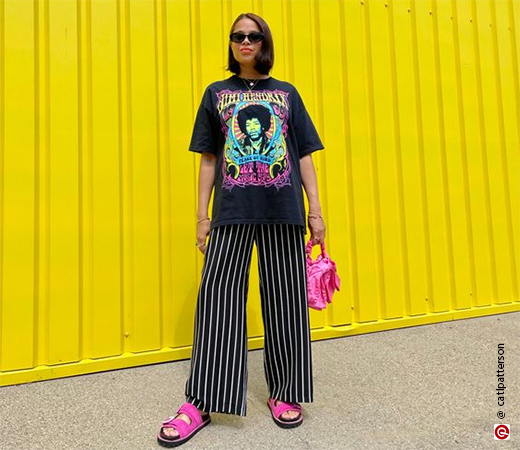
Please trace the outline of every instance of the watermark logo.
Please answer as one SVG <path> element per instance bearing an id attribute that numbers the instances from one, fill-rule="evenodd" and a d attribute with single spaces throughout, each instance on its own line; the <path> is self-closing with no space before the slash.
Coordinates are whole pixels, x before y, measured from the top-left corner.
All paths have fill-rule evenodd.
<path id="1" fill-rule="evenodd" d="M 510 436 L 510 425 L 508 424 L 495 424 L 494 427 L 494 439 L 497 440 L 509 440 Z"/>

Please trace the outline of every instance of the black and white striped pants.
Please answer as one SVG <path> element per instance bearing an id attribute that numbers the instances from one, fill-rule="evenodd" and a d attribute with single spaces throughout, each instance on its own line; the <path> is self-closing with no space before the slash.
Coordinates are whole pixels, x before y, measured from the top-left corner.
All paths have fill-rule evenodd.
<path id="1" fill-rule="evenodd" d="M 289 224 L 234 224 L 219 226 L 211 230 L 205 255 L 195 315 L 194 336 L 190 374 L 185 387 L 186 400 L 205 412 L 219 412 L 246 416 L 247 400 L 247 357 L 248 353 L 247 336 L 246 306 L 253 241 L 257 246 L 262 314 L 264 326 L 264 369 L 270 397 L 287 402 L 313 402 L 313 389 L 310 327 L 306 285 L 305 236 L 303 227 Z"/>

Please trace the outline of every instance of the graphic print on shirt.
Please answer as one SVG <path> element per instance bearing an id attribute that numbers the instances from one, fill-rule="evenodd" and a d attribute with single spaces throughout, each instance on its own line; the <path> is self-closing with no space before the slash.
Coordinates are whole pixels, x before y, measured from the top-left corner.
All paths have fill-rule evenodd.
<path id="1" fill-rule="evenodd" d="M 251 185 L 267 187 L 274 186 L 278 189 L 290 184 L 291 166 L 286 144 L 288 112 L 288 93 L 280 90 L 271 91 L 267 90 L 245 92 L 240 90 L 234 91 L 227 89 L 217 93 L 217 107 L 225 138 L 222 171 L 223 177 L 222 188 L 230 190 L 235 186 L 244 187 Z"/>

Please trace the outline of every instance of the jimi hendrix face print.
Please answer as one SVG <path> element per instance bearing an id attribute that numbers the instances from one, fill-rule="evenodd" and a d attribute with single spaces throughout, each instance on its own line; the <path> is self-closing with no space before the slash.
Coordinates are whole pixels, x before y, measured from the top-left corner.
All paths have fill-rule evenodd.
<path id="1" fill-rule="evenodd" d="M 217 108 L 225 138 L 222 168 L 223 181 L 222 188 L 230 190 L 237 186 L 244 187 L 250 185 L 267 187 L 274 186 L 278 189 L 286 185 L 290 185 L 291 166 L 287 147 L 288 93 L 281 90 L 261 90 L 249 91 L 226 89 L 216 93 L 217 97 Z"/>

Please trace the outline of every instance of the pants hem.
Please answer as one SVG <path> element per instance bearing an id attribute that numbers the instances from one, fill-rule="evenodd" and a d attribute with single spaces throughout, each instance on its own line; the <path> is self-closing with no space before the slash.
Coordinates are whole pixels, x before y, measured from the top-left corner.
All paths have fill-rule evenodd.
<path id="1" fill-rule="evenodd" d="M 246 417 L 247 409 L 245 408 L 243 413 L 241 410 L 221 408 L 215 407 L 207 407 L 204 402 L 193 397 L 189 395 L 186 395 L 186 401 L 193 404 L 195 406 L 205 412 L 212 413 L 219 413 L 226 414 L 237 415 L 241 417 Z"/>

